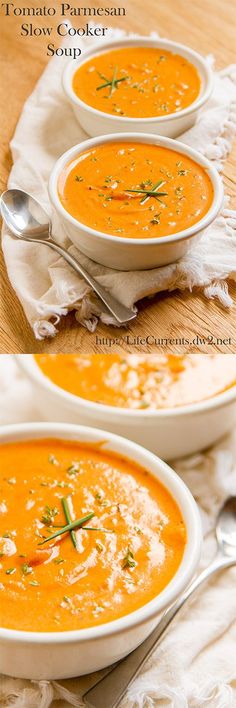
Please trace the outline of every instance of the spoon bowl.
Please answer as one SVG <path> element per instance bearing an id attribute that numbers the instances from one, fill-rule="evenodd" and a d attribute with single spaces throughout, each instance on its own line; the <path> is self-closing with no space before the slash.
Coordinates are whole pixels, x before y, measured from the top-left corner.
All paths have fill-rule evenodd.
<path id="1" fill-rule="evenodd" d="M 39 237 L 44 239 L 49 237 L 49 233 L 50 221 L 49 217 L 41 205 L 30 195 L 23 191 L 18 189 L 9 189 L 2 193 L 0 200 L 1 210 L 2 216 L 13 234 L 19 238 L 25 238 L 28 236 L 32 240 Z"/>
<path id="2" fill-rule="evenodd" d="M 234 557 L 236 560 L 236 497 L 234 496 L 228 498 L 223 506 L 220 511 L 217 519 L 216 528 L 216 536 L 218 544 L 218 548 L 221 553 L 225 556 Z"/>

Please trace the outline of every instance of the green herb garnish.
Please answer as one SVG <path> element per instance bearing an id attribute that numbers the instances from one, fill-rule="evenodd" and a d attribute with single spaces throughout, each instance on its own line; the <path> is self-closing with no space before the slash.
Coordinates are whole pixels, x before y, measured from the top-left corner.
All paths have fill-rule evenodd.
<path id="1" fill-rule="evenodd" d="M 80 467 L 80 463 L 76 461 L 74 462 L 72 462 L 72 463 L 68 469 L 67 468 L 67 473 L 71 476 L 76 475 L 79 471 Z"/>
<path id="2" fill-rule="evenodd" d="M 97 91 L 106 88 L 110 87 L 109 97 L 111 97 L 114 92 L 118 87 L 119 83 L 129 79 L 130 77 L 128 76 L 120 78 L 117 78 L 117 74 L 118 68 L 119 67 L 115 66 L 112 78 L 111 80 L 106 77 L 98 72 L 97 72 L 100 77 L 105 83 L 102 84 L 96 88 Z"/>
<path id="3" fill-rule="evenodd" d="M 6 570 L 6 574 L 9 575 L 11 575 L 15 573 L 16 572 L 16 568 L 10 568 Z"/>
<path id="4" fill-rule="evenodd" d="M 38 545 L 42 545 L 49 541 L 53 540 L 55 538 L 76 528 L 82 527 L 88 521 L 95 515 L 94 512 L 91 512 L 86 515 L 64 526 L 59 530 L 48 537 L 39 543 Z"/>
<path id="5" fill-rule="evenodd" d="M 51 526 L 54 520 L 55 516 L 57 516 L 59 513 L 59 509 L 58 511 L 57 507 L 51 507 L 48 505 L 46 505 L 45 508 L 44 512 L 41 519 L 42 523 L 43 523 L 47 526 Z"/>
<path id="6" fill-rule="evenodd" d="M 58 460 L 56 458 L 53 454 L 50 454 L 48 458 L 48 462 L 51 464 L 58 466 L 59 464 Z"/>
<path id="7" fill-rule="evenodd" d="M 25 575 L 27 575 L 33 572 L 33 570 L 31 566 L 27 563 L 24 563 L 21 567 L 22 573 Z"/>
<path id="8" fill-rule="evenodd" d="M 98 531 L 106 533 L 114 533 L 114 530 L 112 529 L 107 529 L 100 527 L 94 527 L 86 526 L 86 529 L 84 530 L 94 531 Z"/>
<path id="9" fill-rule="evenodd" d="M 125 556 L 123 565 L 123 569 L 127 568 L 132 568 L 136 566 L 136 562 L 134 558 L 134 555 L 130 550 L 128 546 L 127 551 L 126 556 Z"/>
<path id="10" fill-rule="evenodd" d="M 32 581 L 31 581 L 28 583 L 32 586 L 39 586 L 40 585 L 38 581 L 34 580 Z"/>
<path id="11" fill-rule="evenodd" d="M 147 200 L 151 197 L 152 197 L 161 202 L 160 197 L 163 197 L 168 195 L 168 193 L 164 192 L 160 192 L 158 191 L 159 187 L 164 185 L 166 183 L 162 180 L 159 180 L 153 187 L 151 190 L 147 190 L 140 187 L 140 189 L 127 189 L 124 191 L 134 193 L 146 195 L 141 199 L 140 203 L 141 205 L 145 204 Z"/>
<path id="12" fill-rule="evenodd" d="M 69 524 L 73 521 L 72 520 L 69 509 L 68 502 L 68 498 L 63 497 L 61 501 L 63 509 L 67 523 Z M 72 542 L 75 548 L 77 549 L 77 544 L 76 535 L 74 531 L 71 531 L 70 534 Z"/>
<path id="13" fill-rule="evenodd" d="M 151 224 L 155 225 L 159 225 L 160 224 L 160 220 L 161 212 L 158 212 L 160 213 L 154 215 L 151 221 Z"/>
<path id="14" fill-rule="evenodd" d="M 183 176 L 187 175 L 190 171 L 191 170 L 185 169 L 181 170 L 178 170 L 178 175 Z"/>

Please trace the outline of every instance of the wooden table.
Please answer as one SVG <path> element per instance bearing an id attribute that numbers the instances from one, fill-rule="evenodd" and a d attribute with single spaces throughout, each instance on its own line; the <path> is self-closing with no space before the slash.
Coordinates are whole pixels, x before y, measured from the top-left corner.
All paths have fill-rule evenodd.
<path id="1" fill-rule="evenodd" d="M 64 317 L 60 325 L 58 335 L 53 339 L 47 339 L 42 342 L 36 341 L 8 279 L 3 259 L 1 257 L 0 268 L 1 297 L 0 312 L 0 352 L 14 353 L 91 351 L 108 352 L 112 350 L 143 351 L 171 350 L 175 352 L 188 351 L 203 351 L 236 352 L 235 306 L 229 311 L 223 310 L 217 302 L 206 301 L 200 293 L 177 293 L 157 295 L 152 301 L 141 303 L 139 317 L 129 330 L 129 342 L 106 343 L 107 338 L 118 338 L 127 336 L 127 331 L 99 325 L 95 334 L 89 333 L 77 324 L 73 314 Z M 155 29 L 163 36 L 188 44 L 205 55 L 212 52 L 215 56 L 217 69 L 235 61 L 235 20 L 232 0 L 166 0 L 162 2 L 155 0 L 122 0 L 127 12 L 125 18 L 113 18 L 112 25 L 143 34 Z M 1 189 L 5 188 L 11 164 L 9 143 L 25 100 L 31 92 L 47 61 L 45 47 L 48 41 L 40 38 L 18 38 L 20 23 L 31 19 L 1 16 L 1 49 L 2 59 L 0 104 L 1 116 L 0 158 L 1 166 Z M 236 185 L 236 148 L 224 166 L 224 181 L 235 205 Z M 72 6 L 101 6 L 102 2 L 91 0 L 91 2 L 71 2 Z M 73 26 L 80 26 L 86 22 L 85 18 L 73 18 Z M 21 7 L 26 5 L 41 6 L 36 2 L 26 3 L 22 0 L 16 1 L 16 5 Z M 236 285 L 230 284 L 230 293 L 236 303 Z M 191 342 L 195 339 L 195 344 L 180 344 L 183 337 Z M 38 24 L 48 24 L 48 18 L 39 18 Z M 206 342 L 209 335 L 214 335 L 214 344 Z M 123 5 L 113 0 L 108 6 Z M 42 4 L 53 6 L 53 0 Z M 50 24 L 56 24 L 55 18 L 50 18 Z M 54 1 L 54 6 L 60 3 Z"/>

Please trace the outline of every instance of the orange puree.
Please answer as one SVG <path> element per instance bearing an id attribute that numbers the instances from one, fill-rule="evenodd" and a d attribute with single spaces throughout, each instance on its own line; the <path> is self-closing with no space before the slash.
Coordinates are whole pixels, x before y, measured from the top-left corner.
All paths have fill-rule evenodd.
<path id="1" fill-rule="evenodd" d="M 82 153 L 64 168 L 58 180 L 58 191 L 60 200 L 65 209 L 78 221 L 96 230 L 119 237 L 152 238 L 172 235 L 194 225 L 209 211 L 213 198 L 213 189 L 211 181 L 205 169 L 187 156 L 165 147 L 142 143 L 114 142 L 116 143 L 104 143 Z"/>
<path id="2" fill-rule="evenodd" d="M 100 446 L 51 439 L 4 444 L 0 446 L 1 527 L 0 550 L 0 626 L 31 631 L 52 631 L 84 628 L 110 621 L 136 610 L 152 599 L 165 588 L 177 571 L 182 559 L 186 541 L 186 530 L 180 511 L 170 493 L 147 471 L 131 461 L 105 450 Z M 78 519 L 89 513 L 95 514 L 84 527 L 74 531 L 74 541 L 67 532 L 48 542 L 40 543 L 66 523 L 62 502 L 66 496 L 71 519 Z"/>
<path id="3" fill-rule="evenodd" d="M 208 399 L 235 385 L 236 379 L 236 355 L 225 354 L 224 356 L 217 354 L 210 355 L 198 354 L 178 356 L 172 355 L 111 354 L 69 355 L 40 355 L 35 355 L 35 359 L 44 374 L 55 384 L 73 394 L 91 401 L 119 407 L 137 409 L 149 409 L 168 408 L 195 403 Z"/>
<path id="4" fill-rule="evenodd" d="M 194 65 L 182 56 L 166 50 L 141 46 L 120 48 L 105 52 L 93 57 L 81 65 L 74 74 L 73 81 L 73 89 L 76 95 L 85 103 L 100 111 L 122 117 L 142 118 L 160 116 L 176 113 L 193 103 L 199 95 L 201 86 L 200 77 Z"/>

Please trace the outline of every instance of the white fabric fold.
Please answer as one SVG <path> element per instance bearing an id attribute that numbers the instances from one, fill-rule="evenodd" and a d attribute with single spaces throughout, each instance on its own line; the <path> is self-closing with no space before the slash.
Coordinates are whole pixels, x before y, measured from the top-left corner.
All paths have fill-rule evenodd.
<path id="1" fill-rule="evenodd" d="M 234 708 L 236 704 L 236 669 L 235 654 L 236 632 L 236 567 L 220 573 L 199 591 L 185 607 L 154 654 L 130 688 L 122 703 L 121 708 L 208 708 Z M 204 568 L 213 559 L 216 549 L 214 530 L 215 519 L 219 508 L 227 496 L 236 494 L 236 430 L 208 452 L 175 462 L 173 466 L 190 488 L 199 506 L 203 524 L 204 540 L 200 569 Z M 83 707 L 81 695 L 89 685 L 90 677 L 57 682 L 20 680 L 7 677 L 0 677 L 0 708 L 56 708 Z M 19 371 L 13 358 L 3 355 L 0 373 L 0 424 L 39 419 L 35 404 L 35 397 L 29 383 Z"/>
<path id="2" fill-rule="evenodd" d="M 61 78 L 66 59 L 55 56 L 49 63 L 23 108 L 11 145 L 13 165 L 7 186 L 24 189 L 40 201 L 52 217 L 54 237 L 75 255 L 90 272 L 127 306 L 132 306 L 143 297 L 165 290 L 200 288 L 207 298 L 217 298 L 224 307 L 231 307 L 232 300 L 228 292 L 227 281 L 236 279 L 236 211 L 230 210 L 230 215 L 225 210 L 203 234 L 196 246 L 177 264 L 147 271 L 131 272 L 119 272 L 95 264 L 80 253 L 68 240 L 61 223 L 49 204 L 47 188 L 49 175 L 55 161 L 65 150 L 87 137 L 75 119 L 72 109 L 63 92 Z M 90 289 L 72 270 L 68 265 L 45 246 L 20 242 L 13 238 L 4 225 L 2 233 L 2 245 L 9 277 L 37 339 L 55 335 L 60 318 L 74 308 L 77 321 L 93 332 L 99 319 L 108 325 L 117 324 L 112 317 L 106 314 L 101 303 L 92 293 Z M 236 65 L 232 65 L 215 75 L 214 92 L 207 106 L 201 113 L 195 126 L 178 139 L 202 152 L 221 170 L 223 161 L 229 153 L 236 130 Z M 123 35 L 119 30 L 110 30 L 110 37 Z"/>

